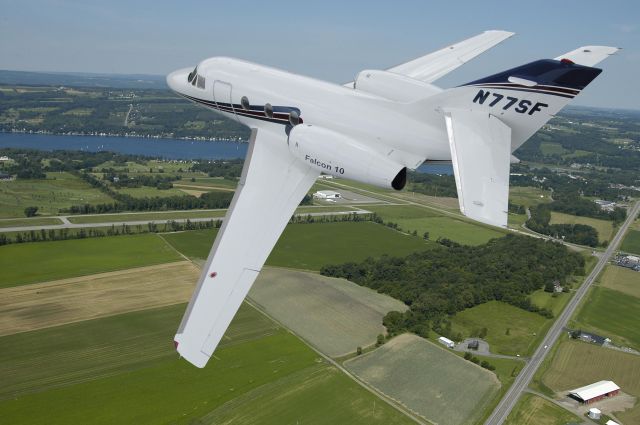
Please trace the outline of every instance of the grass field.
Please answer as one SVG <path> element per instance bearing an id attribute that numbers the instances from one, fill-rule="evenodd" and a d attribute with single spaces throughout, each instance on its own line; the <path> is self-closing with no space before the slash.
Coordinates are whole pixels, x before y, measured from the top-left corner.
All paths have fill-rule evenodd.
<path id="1" fill-rule="evenodd" d="M 464 310 L 451 318 L 453 334 L 461 332 L 464 338 L 483 328 L 487 328 L 487 335 L 484 339 L 489 343 L 491 352 L 499 354 L 512 355 L 526 355 L 533 350 L 536 341 L 548 320 L 538 314 L 529 312 L 502 302 L 492 301 Z M 509 329 L 509 335 L 506 334 Z"/>
<path id="2" fill-rule="evenodd" d="M 558 316 L 570 298 L 572 294 L 564 293 L 559 293 L 553 294 L 540 289 L 531 294 L 530 298 L 533 304 L 541 308 L 546 308 L 553 312 L 554 316 Z"/>
<path id="3" fill-rule="evenodd" d="M 381 318 L 391 310 L 403 311 L 408 308 L 404 303 L 387 296 L 345 280 L 330 278 L 310 273 L 289 270 L 268 268 L 263 270 L 249 293 L 250 299 L 268 314 L 327 355 L 336 357 L 355 352 L 358 346 L 365 347 L 375 343 L 377 335 L 386 333 Z"/>
<path id="4" fill-rule="evenodd" d="M 564 409 L 540 397 L 531 394 L 525 393 L 521 397 L 505 422 L 505 425 L 565 425 L 572 422 L 579 423 L 581 419 L 575 415 Z"/>
<path id="5" fill-rule="evenodd" d="M 61 241 L 51 241 L 0 246 L 0 288 L 29 283 L 39 282 L 155 264 L 178 260 L 182 258 L 156 234 L 142 234 L 127 236 L 119 236 Z"/>
<path id="6" fill-rule="evenodd" d="M 317 422 L 320 413 L 331 407 L 335 410 L 329 414 L 334 423 L 410 423 L 404 416 L 378 400 L 376 411 L 367 417 L 366 410 L 374 404 L 374 396 L 321 361 L 315 353 L 293 336 L 248 306 L 244 305 L 234 320 L 214 358 L 205 369 L 198 369 L 177 358 L 171 340 L 186 305 L 175 306 L 133 313 L 0 338 L 0 342 L 7 345 L 0 354 L 0 372 L 3 377 L 3 385 L 0 389 L 0 417 L 8 423 L 51 424 L 85 423 L 89 417 L 92 424 L 153 423 L 192 424 L 202 418 L 215 418 L 216 414 L 240 415 L 257 406 L 270 409 L 265 424 L 288 423 L 291 417 L 303 423 Z M 235 408 L 229 409 L 229 402 L 234 403 Z"/>
<path id="7" fill-rule="evenodd" d="M 551 217 L 550 224 L 581 224 L 588 225 L 596 229 L 598 233 L 598 238 L 600 242 L 606 241 L 610 241 L 614 233 L 614 228 L 611 221 L 604 220 L 587 217 L 582 217 L 556 212 L 551 212 Z"/>
<path id="8" fill-rule="evenodd" d="M 48 282 L 23 285 L 0 289 L 0 336 L 43 328 L 134 311 L 187 302 L 190 298 L 200 273 L 199 269 L 190 261 L 180 261 L 165 264 L 122 270 Z"/>
<path id="9" fill-rule="evenodd" d="M 611 265 L 607 265 L 603 274 L 598 278 L 601 285 L 607 288 L 621 292 L 635 297 L 640 299 L 640 273 L 627 268 Z"/>
<path id="10" fill-rule="evenodd" d="M 223 218 L 227 210 L 191 210 L 189 211 L 155 212 L 141 213 L 104 214 L 96 215 L 87 215 L 71 216 L 68 218 L 70 222 L 76 224 L 113 222 L 138 221 L 163 221 L 173 219 L 211 218 L 214 219 Z"/>
<path id="11" fill-rule="evenodd" d="M 49 217 L 37 217 L 33 218 L 9 219 L 0 219 L 0 228 L 6 227 L 29 226 L 57 225 L 62 224 L 61 220 L 57 218 Z"/>
<path id="12" fill-rule="evenodd" d="M 415 206 L 400 205 L 398 206 L 367 206 L 367 210 L 378 213 L 385 221 L 391 221 L 397 223 L 406 232 L 418 231 L 418 235 L 422 236 L 425 232 L 429 232 L 431 241 L 440 238 L 447 238 L 463 244 L 476 245 L 484 243 L 493 238 L 498 238 L 504 236 L 502 232 L 478 225 L 446 216 L 438 214 L 432 210 Z"/>
<path id="13" fill-rule="evenodd" d="M 415 237 L 407 236 L 381 225 L 369 222 L 339 222 L 335 223 L 295 224 L 288 225 L 267 261 L 268 265 L 314 270 L 319 270 L 323 265 L 340 263 L 350 261 L 361 261 L 369 256 L 376 257 L 386 254 L 401 256 L 413 252 L 430 248 L 432 244 Z M 204 230 L 166 234 L 161 236 L 187 257 L 203 259 L 207 257 L 217 230 Z"/>
<path id="14" fill-rule="evenodd" d="M 534 206 L 543 203 L 551 202 L 550 192 L 536 187 L 529 187 L 511 186 L 509 190 L 509 201 L 514 204 L 521 205 L 528 207 Z"/>
<path id="15" fill-rule="evenodd" d="M 601 287 L 592 287 L 576 317 L 577 325 L 586 330 L 590 330 L 612 339 L 614 343 L 629 346 L 636 349 L 640 349 L 640 323 L 639 318 L 640 308 L 640 299 L 617 291 Z"/>
<path id="16" fill-rule="evenodd" d="M 135 198 L 158 197 L 181 196 L 187 196 L 187 193 L 177 188 L 166 189 L 164 190 L 160 190 L 154 187 L 141 186 L 143 187 L 130 188 L 126 188 L 114 189 L 119 193 L 126 194 L 131 196 Z"/>
<path id="17" fill-rule="evenodd" d="M 563 148 L 561 144 L 557 143 L 549 142 L 542 142 L 540 145 L 540 150 L 544 156 L 557 155 L 562 155 L 570 151 Z"/>
<path id="18" fill-rule="evenodd" d="M 415 335 L 405 334 L 393 339 L 374 351 L 345 362 L 347 369 L 376 388 L 429 420 L 442 425 L 456 425 L 472 423 L 480 417 L 497 392 L 500 385 L 494 374 L 455 355 Z"/>
<path id="19" fill-rule="evenodd" d="M 578 341 L 570 340 L 565 338 L 560 344 L 548 367 L 542 377 L 543 384 L 562 395 L 568 390 L 602 380 L 612 380 L 621 387 L 621 390 L 636 397 L 640 397 L 640 356 L 621 352 Z M 640 423 L 640 404 L 636 403 L 635 408 L 616 414 L 625 424 L 631 424 Z"/>
<path id="20" fill-rule="evenodd" d="M 110 197 L 76 177 L 66 172 L 47 173 L 47 179 L 35 180 L 17 180 L 0 182 L 0 218 L 24 217 L 24 209 L 29 206 L 39 206 L 39 213 L 43 215 L 52 215 L 57 214 L 59 209 L 69 207 L 73 205 L 107 203 L 114 201 Z"/>
<path id="21" fill-rule="evenodd" d="M 640 255 L 640 230 L 630 230 L 625 237 L 620 248 L 620 250 L 625 252 L 632 253 Z"/>

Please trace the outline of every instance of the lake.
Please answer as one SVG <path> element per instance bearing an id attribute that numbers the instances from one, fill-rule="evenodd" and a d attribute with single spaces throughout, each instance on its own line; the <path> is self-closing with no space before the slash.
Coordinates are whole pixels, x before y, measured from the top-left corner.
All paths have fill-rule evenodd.
<path id="1" fill-rule="evenodd" d="M 224 159 L 245 158 L 248 144 L 243 142 L 219 141 L 194 141 L 178 139 L 165 139 L 126 137 L 77 136 L 13 133 L 0 133 L 0 148 L 14 148 L 48 150 L 76 150 L 90 152 L 106 151 L 168 159 Z M 420 166 L 416 171 L 432 174 L 452 174 L 452 166 L 447 164 L 431 164 Z"/>

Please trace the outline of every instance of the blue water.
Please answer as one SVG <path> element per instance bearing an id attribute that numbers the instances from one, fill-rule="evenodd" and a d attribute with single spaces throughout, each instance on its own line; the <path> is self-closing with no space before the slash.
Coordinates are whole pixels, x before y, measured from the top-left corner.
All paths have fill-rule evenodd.
<path id="1" fill-rule="evenodd" d="M 77 150 L 91 152 L 106 151 L 168 159 L 225 159 L 244 158 L 246 155 L 248 143 L 221 141 L 194 141 L 175 139 L 157 139 L 125 137 L 73 136 L 12 133 L 0 133 L 0 148 L 17 148 L 47 150 Z M 432 174 L 452 174 L 451 165 L 435 164 L 421 165 L 417 171 Z"/>

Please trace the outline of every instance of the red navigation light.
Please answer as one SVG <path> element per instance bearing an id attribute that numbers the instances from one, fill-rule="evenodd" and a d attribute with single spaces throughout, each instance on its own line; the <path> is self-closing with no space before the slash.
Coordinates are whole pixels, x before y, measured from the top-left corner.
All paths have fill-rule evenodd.
<path id="1" fill-rule="evenodd" d="M 215 272 L 211 272 L 210 275 L 211 278 L 215 278 L 217 276 L 217 272 L 213 271 Z"/>
<path id="2" fill-rule="evenodd" d="M 566 64 L 572 65 L 575 64 L 572 60 L 566 58 L 562 58 L 560 62 Z"/>
<path id="3" fill-rule="evenodd" d="M 179 343 L 179 342 L 174 340 L 174 345 L 176 350 L 178 349 Z"/>

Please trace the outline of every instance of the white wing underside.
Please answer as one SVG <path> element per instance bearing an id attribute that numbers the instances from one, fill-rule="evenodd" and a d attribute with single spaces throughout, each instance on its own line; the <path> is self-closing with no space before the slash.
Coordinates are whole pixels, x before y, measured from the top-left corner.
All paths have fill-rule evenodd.
<path id="1" fill-rule="evenodd" d="M 445 118 L 461 213 L 468 217 L 487 224 L 503 227 L 507 227 L 508 209 L 509 177 L 511 150 L 511 128 L 495 117 L 485 113 L 466 110 L 445 110 Z"/>
<path id="2" fill-rule="evenodd" d="M 207 260 L 197 286 L 175 338 L 177 351 L 187 360 L 198 367 L 204 367 L 217 346 L 294 211 L 319 174 L 291 155 L 288 149 L 286 136 L 273 134 L 263 130 L 253 130 L 247 156 L 240 181 L 230 207 Z"/>

